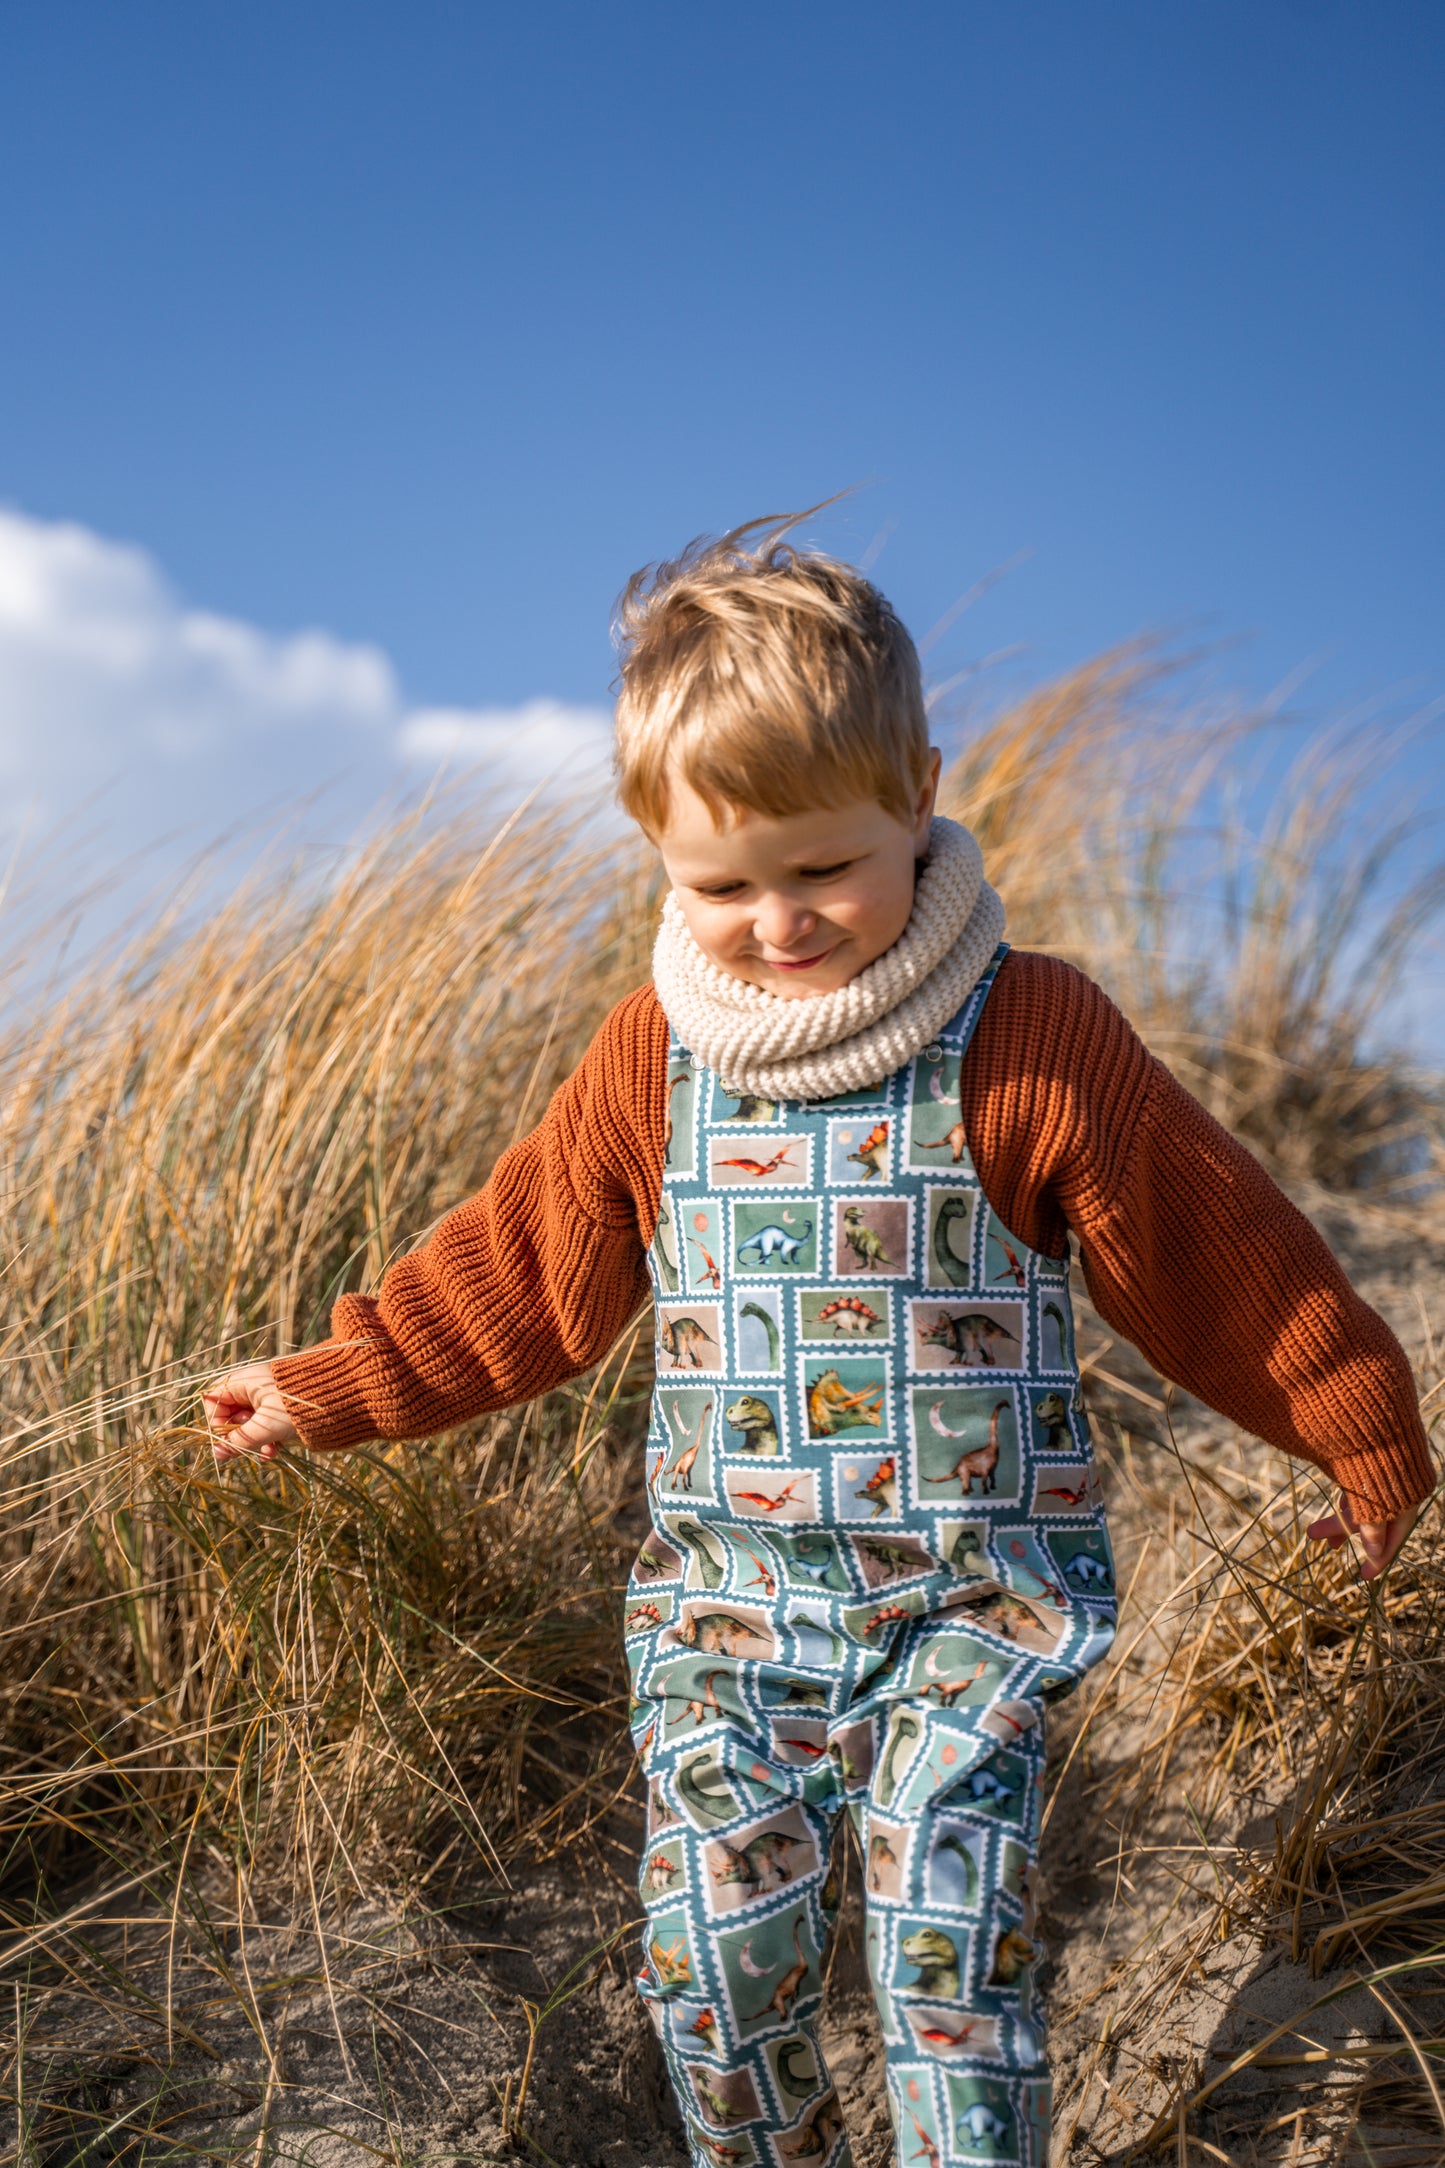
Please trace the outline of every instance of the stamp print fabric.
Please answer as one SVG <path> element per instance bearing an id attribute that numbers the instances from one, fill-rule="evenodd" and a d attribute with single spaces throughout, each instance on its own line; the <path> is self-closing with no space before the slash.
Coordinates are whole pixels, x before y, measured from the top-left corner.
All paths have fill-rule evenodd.
<path id="1" fill-rule="evenodd" d="M 1034 1253 L 1002 1226 L 978 1184 L 959 1111 L 959 1070 L 1003 949 L 960 1012 L 921 1053 L 879 1085 L 816 1105 L 736 1093 L 673 1041 L 664 1196 L 650 1255 L 659 1324 L 648 1472 L 653 1529 L 634 1569 L 626 1611 L 636 1739 L 648 1781 L 646 1997 L 662 2038 L 697 2162 L 720 2168 L 845 2160 L 841 2114 L 813 2035 L 837 1894 L 829 1858 L 839 1814 L 851 1813 L 863 1848 L 869 1965 L 887 2046 L 890 2101 L 901 2159 L 931 2168 L 1000 2161 L 1038 2168 L 1048 2151 L 1049 2085 L 1031 1979 L 1036 1960 L 1030 1887 L 1043 1767 L 1043 1710 L 1107 1651 L 1115 1624 L 1113 1569 L 1079 1391 L 1066 1262 Z"/>

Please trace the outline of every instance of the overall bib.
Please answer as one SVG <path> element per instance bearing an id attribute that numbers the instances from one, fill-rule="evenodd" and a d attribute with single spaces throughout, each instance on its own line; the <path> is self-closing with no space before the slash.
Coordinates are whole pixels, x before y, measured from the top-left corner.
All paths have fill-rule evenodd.
<path id="1" fill-rule="evenodd" d="M 1081 1402 L 1065 1262 L 1033 1253 L 999 1222 L 977 1180 L 960 1116 L 960 1067 L 1005 949 L 933 1044 L 877 1086 L 815 1104 L 741 1097 L 672 1042 L 664 1195 L 649 1259 L 657 1305 L 657 1377 L 647 1454 L 652 1527 L 629 1584 L 626 1618 L 636 1741 L 648 1784 L 646 1971 L 639 1985 L 658 2027 L 697 2161 L 711 2168 L 822 2168 L 847 2157 L 840 2112 L 813 2033 L 838 1892 L 829 1856 L 839 1813 L 851 1812 L 864 1858 L 867 1957 L 886 2043 L 890 2104 L 902 2162 L 1043 2164 L 1048 2147 L 1049 2083 L 1034 1998 L 1031 1875 L 1038 1835 L 1045 1702 L 1068 1691 L 1109 1648 L 1116 1620 L 1113 1569 Z"/>

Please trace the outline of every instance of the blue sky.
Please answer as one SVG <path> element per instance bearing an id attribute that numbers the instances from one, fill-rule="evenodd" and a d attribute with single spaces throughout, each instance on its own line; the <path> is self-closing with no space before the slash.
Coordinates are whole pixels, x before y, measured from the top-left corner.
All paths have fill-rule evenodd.
<path id="1" fill-rule="evenodd" d="M 980 575 L 1027 552 L 929 658 L 940 676 L 1003 648 L 1029 677 L 1150 627 L 1235 641 L 1216 669 L 1256 695 L 1310 665 L 1300 703 L 1319 715 L 1365 700 L 1397 715 L 1445 691 L 1445 614 L 1441 608 L 1445 13 L 1431 0 L 1197 0 L 730 7 L 251 0 L 245 8 L 56 0 L 0 10 L 0 659 L 0 795 L 51 820 L 89 785 L 117 773 L 101 850 L 164 814 L 198 838 L 256 797 L 346 772 L 355 803 L 471 716 L 483 735 L 571 758 L 607 697 L 609 603 L 631 567 L 702 530 L 864 484 L 824 531 L 848 555 L 882 542 L 876 575 L 920 634 Z"/>

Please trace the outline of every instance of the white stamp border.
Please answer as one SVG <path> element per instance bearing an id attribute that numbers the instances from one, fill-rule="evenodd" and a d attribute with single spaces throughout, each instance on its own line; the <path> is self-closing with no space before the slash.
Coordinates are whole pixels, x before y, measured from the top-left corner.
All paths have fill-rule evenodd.
<path id="1" fill-rule="evenodd" d="M 835 1353 L 827 1343 L 808 1343 L 806 1352 L 800 1348 L 795 1367 L 795 1395 L 800 1426 L 798 1435 L 800 1447 L 823 1453 L 834 1453 L 843 1448 L 871 1449 L 875 1445 L 897 1450 L 898 1436 L 893 1349 L 880 1343 L 868 1350 L 850 1348 L 844 1353 Z M 882 1406 L 884 1421 L 878 1430 L 863 1427 L 813 1436 L 809 1427 L 807 1364 L 827 1356 L 832 1366 L 844 1361 L 875 1359 L 883 1370 L 884 1396 Z"/>
<path id="2" fill-rule="evenodd" d="M 834 1133 L 844 1127 L 862 1128 L 867 1119 L 868 1109 L 831 1115 L 827 1119 L 823 1143 L 823 1186 L 842 1188 L 846 1186 L 861 1188 L 875 1195 L 884 1195 L 895 1180 L 896 1148 L 896 1120 L 890 1108 L 879 1120 L 886 1120 L 888 1132 L 884 1166 L 874 1184 L 862 1179 L 861 1172 L 833 1175 Z M 879 1122 L 869 1124 L 869 1133 Z"/>
<path id="3" fill-rule="evenodd" d="M 986 1379 L 991 1375 L 1014 1382 L 1036 1375 L 1030 1361 L 1030 1306 L 1025 1293 L 1003 1298 L 992 1295 L 976 1296 L 970 1289 L 956 1291 L 961 1300 L 982 1311 L 986 1305 L 1017 1307 L 1021 1318 L 1018 1359 L 1006 1367 L 1001 1364 L 924 1364 L 913 1359 L 914 1346 L 923 1344 L 916 1339 L 914 1312 L 921 1307 L 945 1310 L 958 1307 L 936 1291 L 923 1295 L 905 1297 L 904 1370 L 910 1378 Z"/>
<path id="4" fill-rule="evenodd" d="M 918 1396 L 940 1390 L 938 1383 L 910 1379 L 905 1386 L 908 1451 L 907 1463 L 912 1505 L 919 1511 L 932 1512 L 936 1520 L 945 1519 L 972 1522 L 981 1518 L 987 1528 L 991 1558 L 996 1563 L 996 1527 L 989 1525 L 994 1509 L 1011 1508 L 1022 1512 L 1024 1492 L 1029 1486 L 1032 1464 L 1020 1427 L 1019 1392 L 1023 1388 L 1020 1380 L 1011 1377 L 1001 1383 L 1000 1397 L 1009 1396 L 1013 1410 L 1018 1450 L 1018 1486 L 1015 1493 L 992 1491 L 974 1496 L 969 1491 L 958 1496 L 939 1497 L 937 1486 L 929 1485 L 930 1497 L 921 1496 L 923 1484 L 919 1446 L 919 1423 Z M 965 1373 L 972 1383 L 978 1373 Z"/>
<path id="5" fill-rule="evenodd" d="M 757 1280 L 771 1285 L 812 1280 L 818 1277 L 818 1265 L 771 1269 L 765 1264 L 750 1266 L 738 1262 L 737 1205 L 747 1199 L 743 1192 L 727 1192 L 729 1240 L 728 1274 L 740 1280 Z M 815 1193 L 806 1194 L 789 1189 L 785 1192 L 773 1191 L 768 1194 L 813 1207 L 813 1239 L 816 1253 L 818 1247 L 817 1234 L 824 1220 L 825 1197 Z"/>
<path id="6" fill-rule="evenodd" d="M 912 1194 L 881 1190 L 859 1191 L 849 1193 L 826 1192 L 824 1199 L 829 1215 L 826 1272 L 822 1266 L 812 1277 L 825 1277 L 830 1282 L 880 1283 L 892 1286 L 914 1275 L 917 1231 L 916 1199 Z M 906 1262 L 900 1267 L 892 1265 L 880 1270 L 839 1271 L 836 1265 L 843 1212 L 848 1205 L 866 1206 L 878 1203 L 902 1204 L 907 1211 Z"/>

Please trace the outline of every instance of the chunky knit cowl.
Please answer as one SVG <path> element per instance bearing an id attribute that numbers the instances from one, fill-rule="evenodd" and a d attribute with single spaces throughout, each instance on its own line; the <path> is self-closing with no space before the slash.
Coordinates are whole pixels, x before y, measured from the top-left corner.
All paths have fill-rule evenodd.
<path id="1" fill-rule="evenodd" d="M 909 922 L 897 942 L 844 987 L 819 996 L 785 999 L 737 979 L 710 962 L 693 939 L 674 896 L 666 896 L 653 959 L 653 978 L 660 1003 L 681 1042 L 731 1090 L 768 1098 L 819 1099 L 876 1084 L 926 1046 L 966 999 L 995 952 L 1006 924 L 1003 903 L 985 879 L 980 848 L 966 827 L 935 816 Z"/>

